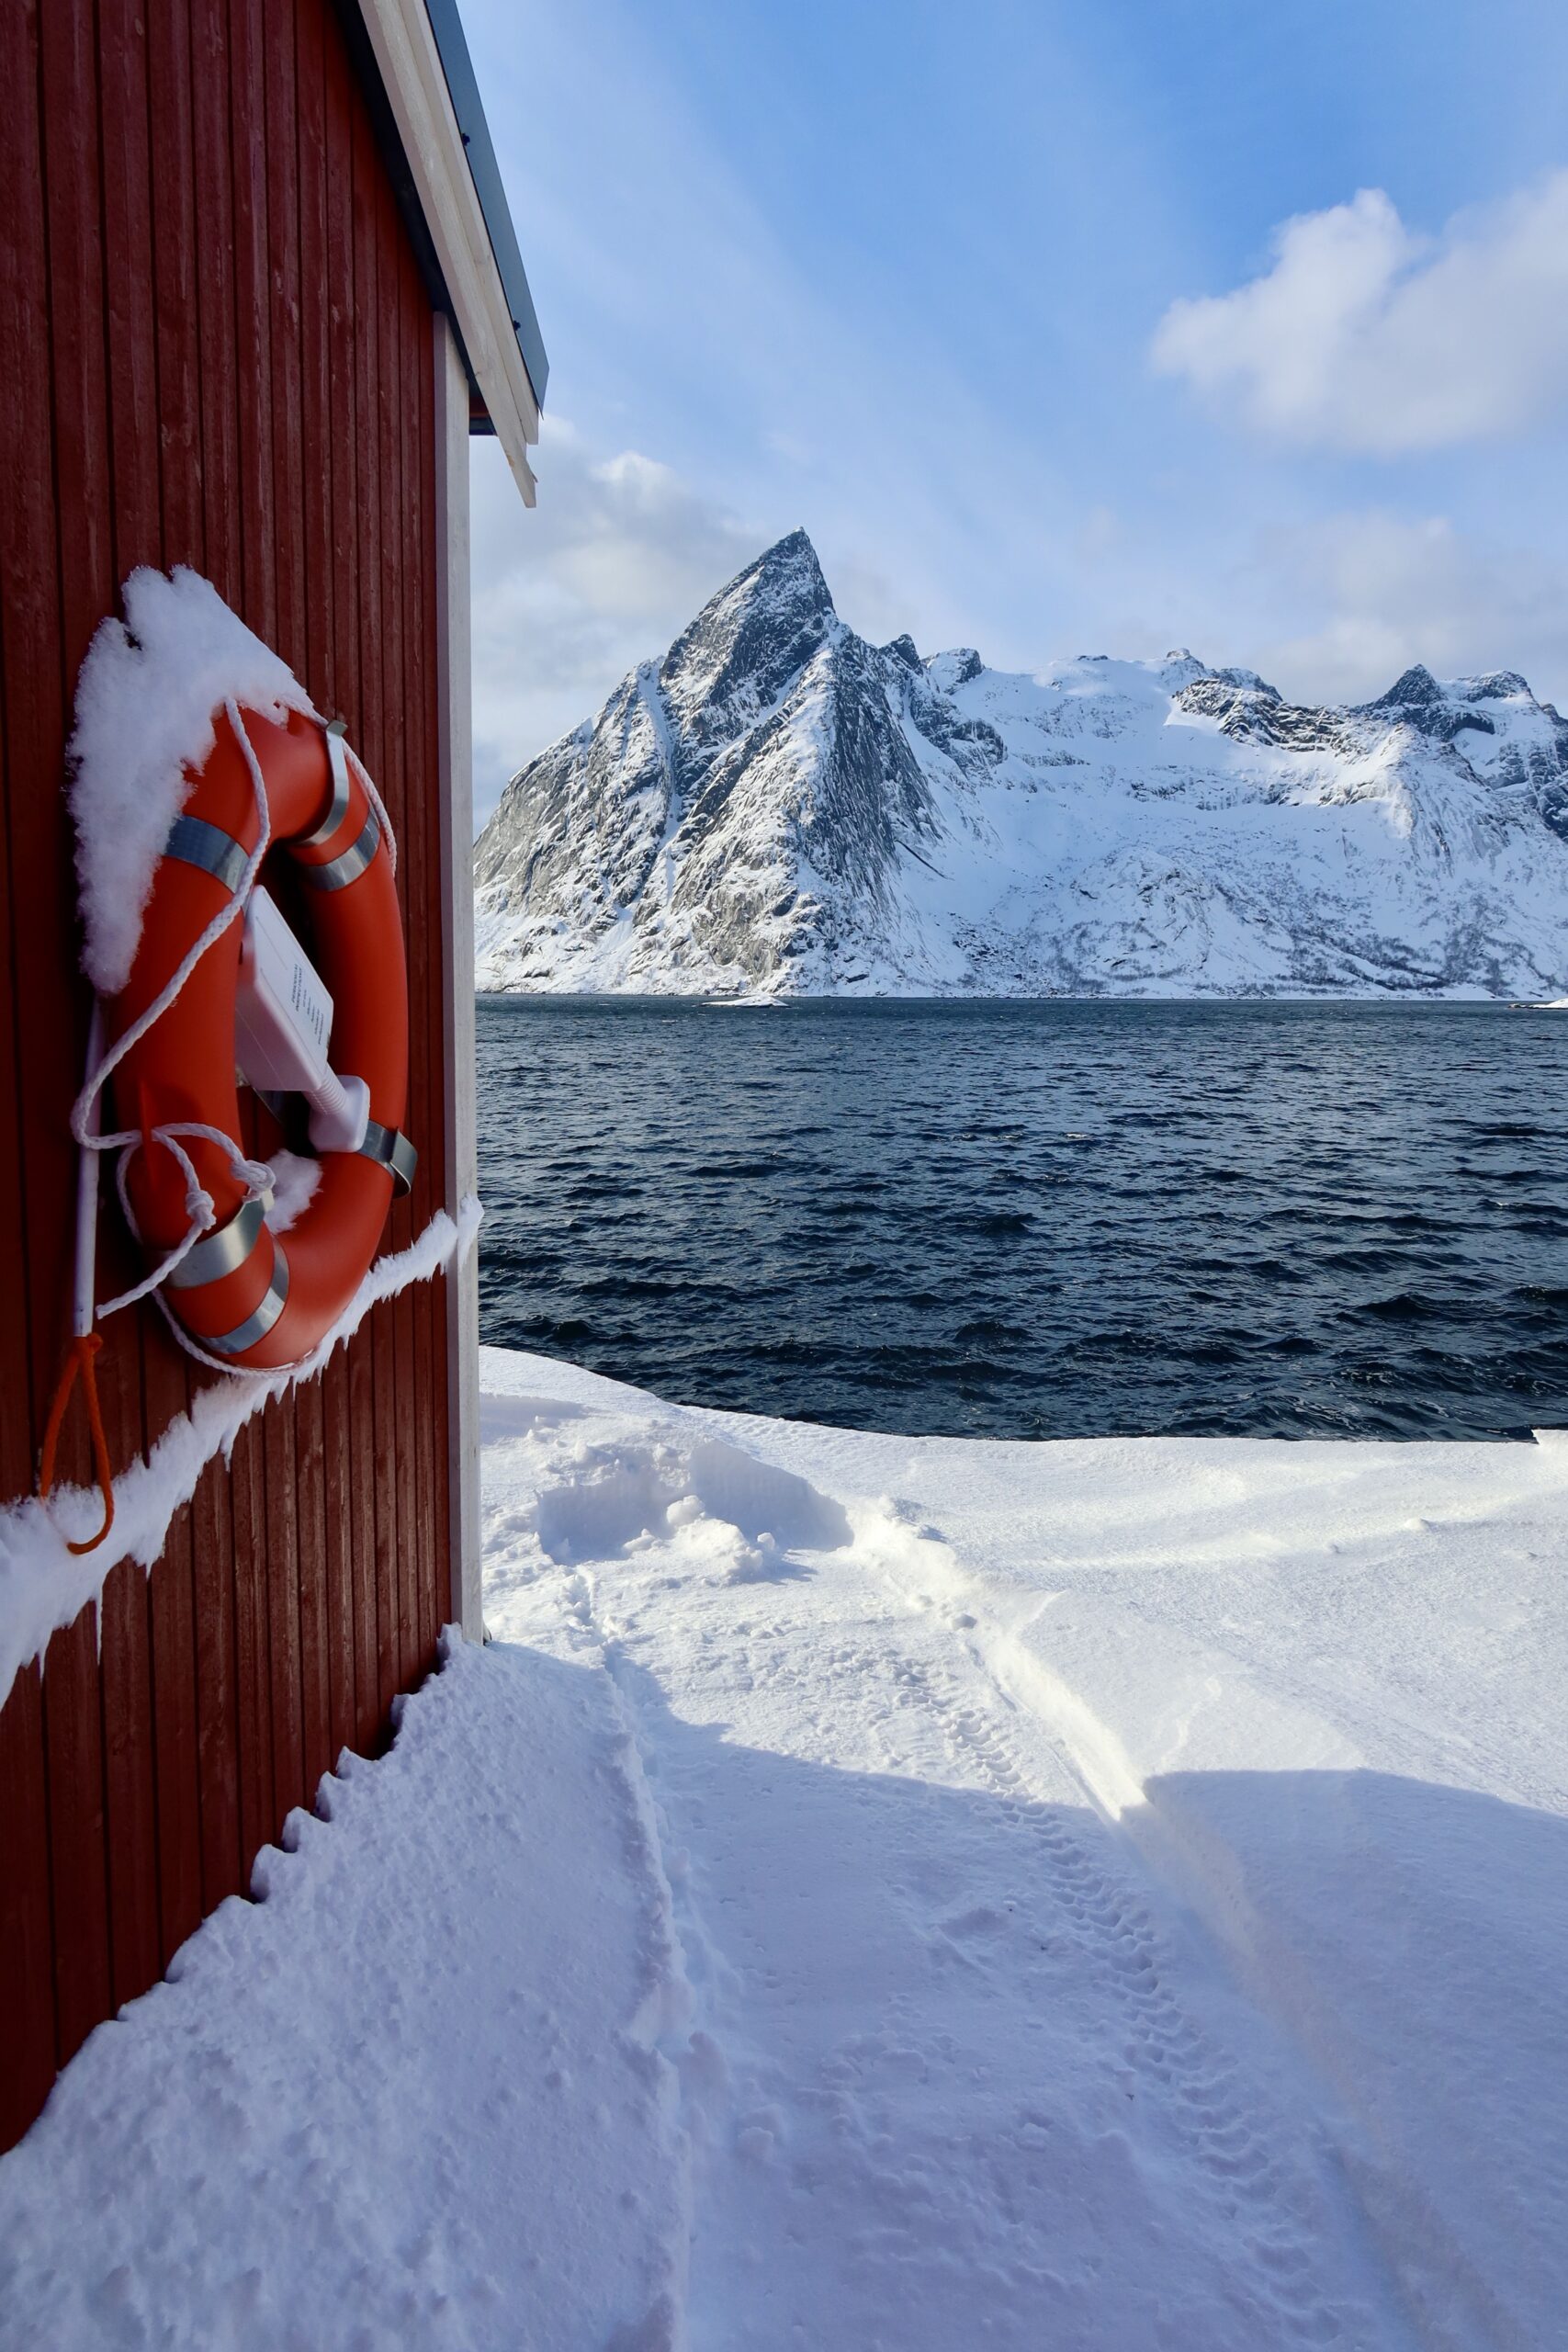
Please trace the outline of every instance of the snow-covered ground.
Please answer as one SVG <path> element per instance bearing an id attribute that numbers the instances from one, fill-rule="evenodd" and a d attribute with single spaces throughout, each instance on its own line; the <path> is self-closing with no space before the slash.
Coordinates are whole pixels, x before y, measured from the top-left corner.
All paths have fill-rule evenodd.
<path id="1" fill-rule="evenodd" d="M 0 2177 L 0 2338 L 6 2346 L 527 2346 L 530 2352 L 957 2351 L 973 2346 L 1249 2352 L 1278 2346 L 1549 2348 L 1568 2329 L 1568 2048 L 1561 1980 L 1568 1934 L 1568 1441 L 1531 1446 L 1123 1440 L 1037 1445 L 880 1438 L 677 1408 L 554 1362 L 485 1351 L 489 1649 L 458 1648 L 404 1711 L 391 1756 L 346 1769 L 258 1870 L 262 1904 L 230 1904 L 184 1948 L 174 1978 L 95 2035 Z"/>

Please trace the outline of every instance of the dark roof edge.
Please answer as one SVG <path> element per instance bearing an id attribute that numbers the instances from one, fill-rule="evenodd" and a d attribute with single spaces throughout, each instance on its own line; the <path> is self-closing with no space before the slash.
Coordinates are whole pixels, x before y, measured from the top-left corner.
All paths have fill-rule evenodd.
<path id="1" fill-rule="evenodd" d="M 536 404 L 542 409 L 548 375 L 548 363 L 456 0 L 425 0 L 425 6 L 501 280 L 510 308 L 512 323 Z"/>

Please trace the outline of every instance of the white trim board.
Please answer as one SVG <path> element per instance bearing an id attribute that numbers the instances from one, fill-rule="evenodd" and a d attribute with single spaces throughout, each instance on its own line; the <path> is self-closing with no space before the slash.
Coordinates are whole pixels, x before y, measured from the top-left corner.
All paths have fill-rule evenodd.
<path id="1" fill-rule="evenodd" d="M 518 342 L 424 0 L 357 0 L 469 368 L 527 506 L 535 504 L 536 486 L 526 450 L 538 437 L 538 411 Z"/>
<path id="2" fill-rule="evenodd" d="M 439 312 L 434 317 L 437 655 L 439 803 L 445 936 L 442 943 L 444 1098 L 446 1206 L 477 1193 L 477 1098 L 474 988 L 468 435 L 468 384 L 451 322 Z M 470 1640 L 482 1640 L 479 1419 L 479 1334 L 477 1251 L 448 1270 L 446 1281 L 449 1447 L 450 1614 Z"/>

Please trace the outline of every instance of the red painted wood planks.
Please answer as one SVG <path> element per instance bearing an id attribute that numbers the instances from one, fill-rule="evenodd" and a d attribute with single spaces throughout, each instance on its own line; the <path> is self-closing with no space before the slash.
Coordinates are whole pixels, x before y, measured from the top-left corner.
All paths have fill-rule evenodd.
<path id="1" fill-rule="evenodd" d="M 93 1612 L 83 1611 L 70 1628 L 55 1634 L 45 1655 L 43 1682 L 44 1751 L 46 1759 L 57 2063 L 63 2064 L 114 2005 L 110 1966 L 99 1672 Z"/>
<path id="2" fill-rule="evenodd" d="M 6 1794 L 0 1815 L 0 2149 L 14 2143 L 46 2098 L 56 2068 L 55 1996 L 48 1850 L 48 1805 L 39 1668 L 36 1663 L 23 1671 L 0 1715 L 0 1787 Z"/>
<path id="3" fill-rule="evenodd" d="M 23 97 L 0 161 L 0 730 L 6 781 L 0 846 L 0 1283 L 17 1311 L 0 1317 L 0 1487 L 11 1496 L 29 1486 L 69 1308 L 72 1156 L 65 1125 L 85 1028 L 62 766 L 76 674 L 87 641 L 133 563 L 192 561 L 350 725 L 385 786 L 407 859 L 400 880 L 411 944 L 411 1118 L 423 1159 L 418 1192 L 389 1227 L 388 1247 L 402 1246 L 441 1198 L 440 875 L 435 791 L 434 442 L 431 314 L 328 0 L 177 0 L 149 13 L 131 0 L 56 0 L 0 12 L 0 66 Z M 434 1285 L 378 1313 L 320 1379 L 272 1408 L 207 1472 L 152 1574 L 124 1563 L 105 1588 L 101 1657 L 92 1611 L 58 1635 L 0 1710 L 0 2146 L 35 2112 L 57 2063 L 111 2007 L 143 1989 L 203 1912 L 247 1883 L 254 1855 L 345 1742 L 376 1747 L 393 1690 L 423 1669 L 446 1605 L 445 1322 Z M 187 1402 L 193 1375 L 151 1310 L 111 1323 L 100 1373 L 116 1463 L 127 1464 Z M 107 1215 L 100 1291 L 120 1286 L 135 1255 Z M 65 1475 L 87 1467 L 73 1430 Z"/>
<path id="4" fill-rule="evenodd" d="M 115 2005 L 134 1997 L 156 1980 L 163 1968 L 157 1804 L 153 1755 L 153 1691 L 150 1597 L 147 1575 L 138 1562 L 122 1562 L 109 1574 L 101 1606 L 100 1668 L 111 1975 Z"/>
<path id="5" fill-rule="evenodd" d="M 36 11 L 14 6 L 0 17 L 0 65 L 20 98 L 0 148 L 0 372 L 6 435 L 0 486 L 0 579 L 11 944 L 4 964 L 15 1062 L 16 1119 L 26 1249 L 22 1312 L 6 1318 L 7 1410 L 28 1416 L 28 1482 L 67 1332 L 71 1251 L 71 1156 L 61 1136 L 73 1093 L 83 1027 L 74 970 L 73 879 L 57 803 L 64 708 L 53 477 L 55 462 L 43 144 L 34 97 L 39 87 Z M 28 1001 L 39 963 L 56 978 L 53 1023 L 42 1028 Z M 66 1465 L 86 1458 L 73 1450 Z"/>

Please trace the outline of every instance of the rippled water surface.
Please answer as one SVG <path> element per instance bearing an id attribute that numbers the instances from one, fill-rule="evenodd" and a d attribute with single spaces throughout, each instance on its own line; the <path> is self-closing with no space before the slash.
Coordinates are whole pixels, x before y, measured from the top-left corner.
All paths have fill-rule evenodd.
<path id="1" fill-rule="evenodd" d="M 871 1429 L 1024 1437 L 1139 1432 L 1522 1437 L 1532 1425 L 1568 1423 L 1568 1016 L 1483 1006 L 829 1003 L 752 1010 L 684 1002 L 484 998 L 479 1002 L 482 1336 L 569 1358 L 676 1399 Z"/>

